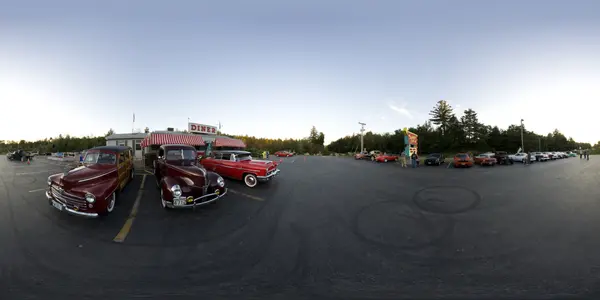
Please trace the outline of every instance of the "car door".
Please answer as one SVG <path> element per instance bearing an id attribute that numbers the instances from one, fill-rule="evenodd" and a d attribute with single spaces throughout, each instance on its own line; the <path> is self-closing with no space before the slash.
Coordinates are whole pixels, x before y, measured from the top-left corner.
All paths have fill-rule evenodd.
<path id="1" fill-rule="evenodd" d="M 122 153 L 118 153 L 118 161 L 117 166 L 118 176 L 119 186 L 120 190 L 122 190 L 127 182 L 128 177 L 126 156 L 125 152 L 120 152 Z"/>
<path id="2" fill-rule="evenodd" d="M 232 154 L 228 153 L 223 153 L 219 160 L 217 161 L 216 162 L 216 173 L 222 176 L 232 178 L 231 165 L 231 161 Z"/>

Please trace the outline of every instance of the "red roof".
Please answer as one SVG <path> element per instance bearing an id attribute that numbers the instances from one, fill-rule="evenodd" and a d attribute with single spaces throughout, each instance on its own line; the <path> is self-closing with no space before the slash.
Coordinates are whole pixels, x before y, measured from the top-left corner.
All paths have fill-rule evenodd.
<path id="1" fill-rule="evenodd" d="M 238 139 L 234 139 L 225 137 L 217 137 L 216 139 L 215 137 L 214 147 L 234 147 L 245 148 L 246 146 L 244 142 Z"/>
<path id="2" fill-rule="evenodd" d="M 189 134 L 179 134 L 157 133 L 153 133 L 148 136 L 141 141 L 141 147 L 146 147 L 152 145 L 175 144 L 181 144 L 195 146 L 204 146 L 205 143 L 201 135 Z"/>

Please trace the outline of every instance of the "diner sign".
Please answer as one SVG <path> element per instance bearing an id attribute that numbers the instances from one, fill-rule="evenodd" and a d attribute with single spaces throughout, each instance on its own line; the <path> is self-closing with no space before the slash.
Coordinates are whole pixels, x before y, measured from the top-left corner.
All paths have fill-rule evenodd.
<path id="1" fill-rule="evenodd" d="M 188 123 L 188 131 L 192 133 L 211 134 L 217 134 L 217 127 L 203 124 L 192 123 Z"/>

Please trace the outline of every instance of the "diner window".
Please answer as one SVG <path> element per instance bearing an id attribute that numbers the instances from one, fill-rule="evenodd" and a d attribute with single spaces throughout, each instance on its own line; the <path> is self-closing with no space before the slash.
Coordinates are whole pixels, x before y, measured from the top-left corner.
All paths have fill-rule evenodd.
<path id="1" fill-rule="evenodd" d="M 141 147 L 141 141 L 136 141 L 135 144 L 135 150 L 139 150 L 138 151 L 142 150 Z"/>

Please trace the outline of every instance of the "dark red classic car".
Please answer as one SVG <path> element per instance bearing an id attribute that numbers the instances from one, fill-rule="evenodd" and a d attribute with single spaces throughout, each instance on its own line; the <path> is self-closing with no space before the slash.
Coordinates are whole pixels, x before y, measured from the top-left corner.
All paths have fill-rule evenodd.
<path id="1" fill-rule="evenodd" d="M 228 151 L 215 151 L 210 156 L 205 158 L 200 161 L 203 166 L 208 170 L 214 171 L 222 176 L 238 180 L 243 180 L 246 186 L 251 188 L 256 186 L 260 182 L 266 182 L 270 180 L 280 172 L 275 162 L 268 160 L 253 160 L 250 152 L 234 150 Z"/>
<path id="2" fill-rule="evenodd" d="M 158 153 L 158 157 L 154 164 L 154 174 L 156 178 L 157 184 L 160 189 L 162 207 L 166 209 L 175 208 L 191 208 L 215 202 L 223 197 L 227 192 L 223 178 L 214 172 L 208 171 L 197 163 L 197 154 L 196 150 L 193 146 L 169 144 L 160 146 Z"/>
<path id="3" fill-rule="evenodd" d="M 102 146 L 88 150 L 81 166 L 70 170 L 68 169 L 63 173 L 48 176 L 48 188 L 46 195 L 50 205 L 61 211 L 76 215 L 87 217 L 96 217 L 109 214 L 114 210 L 119 192 L 132 180 L 134 175 L 132 149 L 124 146 Z"/>

